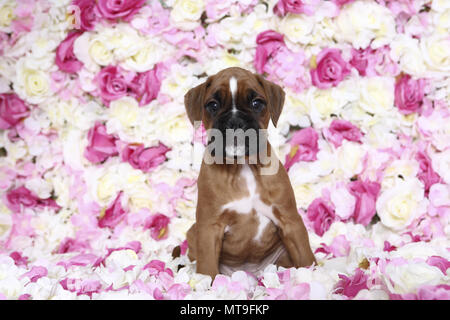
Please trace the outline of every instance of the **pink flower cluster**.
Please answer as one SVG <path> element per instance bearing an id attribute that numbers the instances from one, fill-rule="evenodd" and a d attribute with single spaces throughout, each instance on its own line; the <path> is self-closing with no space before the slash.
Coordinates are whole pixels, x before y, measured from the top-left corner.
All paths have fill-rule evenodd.
<path id="1" fill-rule="evenodd" d="M 5 203 L 12 212 L 17 213 L 21 212 L 23 208 L 42 208 L 46 207 L 57 211 L 62 208 L 56 203 L 54 199 L 50 198 L 45 199 L 41 199 L 26 187 L 22 186 L 15 189 L 9 190 L 6 195 L 6 199 Z"/>
<path id="2" fill-rule="evenodd" d="M 107 133 L 106 126 L 98 121 L 88 132 L 88 144 L 84 153 L 86 159 L 93 163 L 100 163 L 105 161 L 110 157 L 119 155 L 119 139 L 113 135 Z M 126 144 L 121 153 L 121 159 L 126 162 L 130 163 L 133 168 L 142 170 L 144 172 L 148 172 L 158 166 L 166 160 L 165 154 L 171 149 L 161 143 L 155 147 L 146 147 L 142 144 L 132 144 Z"/>
<path id="3" fill-rule="evenodd" d="M 256 43 L 257 44 L 254 62 L 254 66 L 257 72 L 262 74 L 267 73 L 269 81 L 281 82 L 286 86 L 297 92 L 300 92 L 309 86 L 310 79 L 306 77 L 306 69 L 305 65 L 306 61 L 306 56 L 302 51 L 294 52 L 287 47 L 284 41 L 284 35 L 272 30 L 268 30 L 261 33 L 257 36 Z"/>
<path id="4" fill-rule="evenodd" d="M 159 68 L 157 64 L 153 69 L 145 72 L 135 74 L 130 72 L 128 73 L 117 66 L 108 66 L 103 68 L 96 77 L 100 92 L 100 96 L 103 102 L 107 106 L 109 106 L 110 102 L 121 98 L 128 95 L 134 97 L 138 101 L 140 106 L 146 105 L 156 98 L 160 89 L 161 84 L 161 80 L 158 68 Z"/>
<path id="5" fill-rule="evenodd" d="M 348 183 L 346 188 L 350 194 L 354 197 L 355 203 L 354 208 L 349 217 L 341 217 L 336 214 L 335 210 L 335 206 L 331 200 L 327 191 L 324 191 L 324 196 L 317 198 L 308 206 L 306 216 L 309 222 L 310 222 L 315 233 L 321 236 L 328 230 L 334 221 L 349 221 L 350 219 L 365 226 L 369 224 L 376 213 L 376 201 L 381 187 L 379 183 L 367 180 L 356 180 Z"/>
<path id="6" fill-rule="evenodd" d="M 79 29 L 84 30 L 92 30 L 100 19 L 105 19 L 114 21 L 121 19 L 124 21 L 130 21 L 133 16 L 144 6 L 145 0 L 115 1 L 116 0 L 74 0 L 72 3 L 73 5 L 75 24 L 79 24 Z"/>

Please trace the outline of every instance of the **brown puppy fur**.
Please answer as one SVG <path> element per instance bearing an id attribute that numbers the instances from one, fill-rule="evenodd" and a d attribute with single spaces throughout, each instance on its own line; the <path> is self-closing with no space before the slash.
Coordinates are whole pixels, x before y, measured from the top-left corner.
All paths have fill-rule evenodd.
<path id="1" fill-rule="evenodd" d="M 246 164 L 250 168 L 256 183 L 256 191 L 262 203 L 272 208 L 271 214 L 273 218 L 264 228 L 257 241 L 254 239 L 261 221 L 254 207 L 248 215 L 222 208 L 225 204 L 250 196 L 246 182 L 241 173 L 244 164 L 206 164 L 203 160 L 198 179 L 198 198 L 196 214 L 196 222 L 186 234 L 189 248 L 188 255 L 191 261 L 197 260 L 197 272 L 215 277 L 220 271 L 220 264 L 237 268 L 248 263 L 259 264 L 282 246 L 283 253 L 276 258 L 275 265 L 287 267 L 298 267 L 309 266 L 316 262 L 310 246 L 307 232 L 301 217 L 298 213 L 294 194 L 287 173 L 277 158 L 278 166 L 277 173 L 270 175 L 261 175 L 261 169 L 265 167 L 264 163 Z M 204 107 L 210 100 L 220 98 L 221 112 L 229 111 L 232 104 L 232 95 L 230 89 L 230 77 L 237 79 L 237 91 L 234 96 L 235 104 L 241 109 L 249 108 L 249 96 L 259 98 L 265 102 L 266 107 L 256 115 L 260 128 L 267 128 L 270 120 L 276 125 L 284 103 L 284 91 L 277 85 L 266 80 L 261 76 L 240 68 L 228 68 L 209 78 L 202 84 L 190 90 L 185 96 L 185 106 L 190 122 L 203 121 L 205 129 L 212 129 L 213 117 Z M 267 153 L 269 157 L 274 152 L 267 141 Z"/>

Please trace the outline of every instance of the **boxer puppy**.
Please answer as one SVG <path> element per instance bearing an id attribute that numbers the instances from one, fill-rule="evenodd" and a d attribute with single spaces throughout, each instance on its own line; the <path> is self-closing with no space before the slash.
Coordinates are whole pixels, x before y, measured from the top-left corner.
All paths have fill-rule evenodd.
<path id="1" fill-rule="evenodd" d="M 286 171 L 276 156 L 264 135 L 258 134 L 257 147 L 244 143 L 238 143 L 235 138 L 222 144 L 224 148 L 206 149 L 205 153 L 217 160 L 224 159 L 228 161 L 207 162 L 204 156 L 198 179 L 198 199 L 196 213 L 196 221 L 187 233 L 188 256 L 191 261 L 196 261 L 197 272 L 208 275 L 214 279 L 218 273 L 230 274 L 238 270 L 258 272 L 271 263 L 288 268 L 309 266 L 316 262 L 309 243 L 308 234 L 301 217 L 298 212 L 294 194 Z M 191 122 L 202 121 L 207 132 L 213 129 L 226 136 L 229 131 L 238 130 L 242 131 L 267 129 L 270 118 L 275 126 L 282 110 L 285 95 L 281 87 L 266 80 L 261 76 L 240 68 L 234 67 L 223 70 L 187 92 L 184 98 L 187 115 Z M 275 164 L 275 170 L 262 172 Z M 272 159 L 269 164 L 263 160 Z"/>

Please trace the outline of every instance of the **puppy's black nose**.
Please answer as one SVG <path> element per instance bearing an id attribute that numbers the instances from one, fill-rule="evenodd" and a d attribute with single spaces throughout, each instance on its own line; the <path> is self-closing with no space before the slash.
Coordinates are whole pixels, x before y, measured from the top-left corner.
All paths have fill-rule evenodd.
<path id="1" fill-rule="evenodd" d="M 232 117 L 226 121 L 225 125 L 225 129 L 230 129 L 235 130 L 240 129 L 244 130 L 248 129 L 248 124 L 244 119 L 236 117 Z"/>

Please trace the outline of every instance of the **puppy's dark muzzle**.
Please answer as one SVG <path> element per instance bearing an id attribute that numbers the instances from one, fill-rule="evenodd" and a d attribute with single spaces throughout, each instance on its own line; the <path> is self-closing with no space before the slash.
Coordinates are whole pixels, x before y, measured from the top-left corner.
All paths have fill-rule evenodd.
<path id="1" fill-rule="evenodd" d="M 221 116 L 214 123 L 212 128 L 216 130 L 216 134 L 214 137 L 210 137 L 209 146 L 212 156 L 234 158 L 234 159 L 246 156 L 256 155 L 261 149 L 260 144 L 265 146 L 262 140 L 261 130 L 257 121 L 252 117 L 242 112 L 238 111 L 237 113 L 229 112 Z"/>

